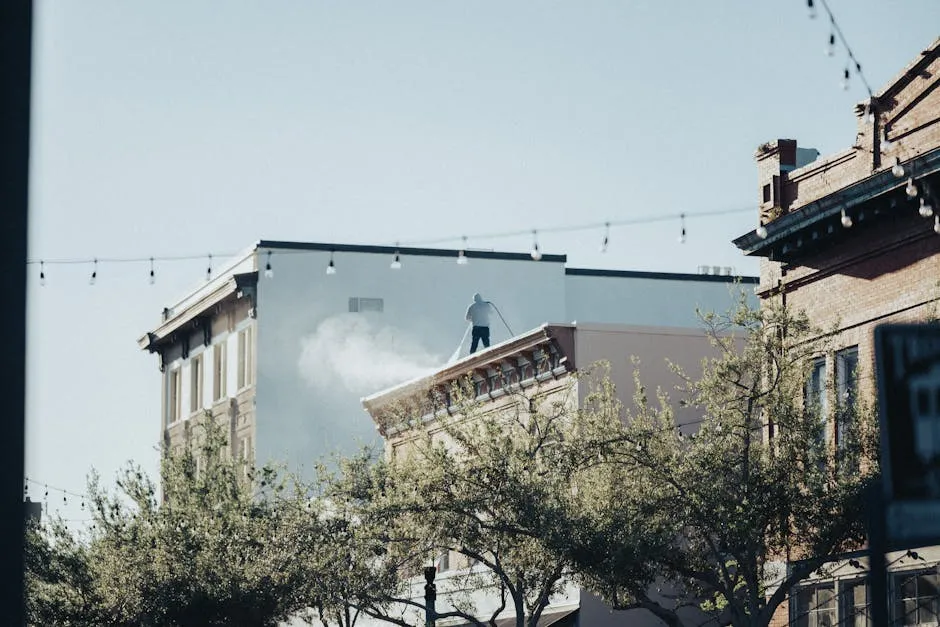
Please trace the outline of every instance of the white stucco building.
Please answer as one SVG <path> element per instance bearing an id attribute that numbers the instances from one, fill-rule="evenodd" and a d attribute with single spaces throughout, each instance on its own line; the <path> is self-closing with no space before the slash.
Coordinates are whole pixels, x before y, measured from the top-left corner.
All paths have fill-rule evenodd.
<path id="1" fill-rule="evenodd" d="M 548 321 L 689 328 L 698 326 L 697 310 L 724 311 L 732 305 L 742 289 L 751 297 L 757 278 L 715 274 L 678 274 L 566 268 L 565 255 L 544 255 L 536 262 L 528 254 L 315 243 L 261 241 L 233 260 L 213 278 L 164 311 L 160 323 L 139 339 L 140 347 L 158 355 L 162 380 L 161 435 L 170 447 L 183 442 L 194 420 L 208 411 L 230 425 L 232 453 L 260 463 L 280 461 L 299 471 L 310 470 L 314 461 L 381 441 L 371 420 L 361 407 L 361 397 L 442 368 L 454 354 L 467 326 L 463 315 L 475 291 L 494 303 L 506 322 L 496 318 L 491 325 L 493 345 L 532 329 Z M 465 342 L 458 355 L 466 355 L 469 342 Z M 400 267 L 391 267 L 397 256 Z"/>

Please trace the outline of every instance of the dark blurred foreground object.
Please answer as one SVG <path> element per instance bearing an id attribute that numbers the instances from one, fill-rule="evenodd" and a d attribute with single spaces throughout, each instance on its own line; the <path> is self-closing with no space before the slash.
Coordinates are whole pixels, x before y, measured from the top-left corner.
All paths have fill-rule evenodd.
<path id="1" fill-rule="evenodd" d="M 0 214 L 3 224 L 0 233 L 0 290 L 5 303 L 0 309 L 0 328 L 4 329 L 4 346 L 0 354 L 0 396 L 4 401 L 5 436 L 2 440 L 0 456 L 0 555 L 4 556 L 0 573 L 0 607 L 4 608 L 4 623 L 10 625 L 23 625 L 23 541 L 24 523 L 23 506 L 25 395 L 25 337 L 26 255 L 30 113 L 32 0 L 3 0 L 0 4 Z"/>

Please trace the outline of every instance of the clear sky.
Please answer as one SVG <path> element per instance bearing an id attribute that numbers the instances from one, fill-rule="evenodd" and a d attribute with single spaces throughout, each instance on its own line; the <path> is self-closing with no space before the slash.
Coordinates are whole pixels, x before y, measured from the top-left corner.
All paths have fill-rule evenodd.
<path id="1" fill-rule="evenodd" d="M 825 19 L 809 20 L 804 0 L 513 2 L 287 0 L 272 2 L 165 0 L 150 2 L 45 0 L 36 3 L 30 258 L 38 260 L 216 254 L 241 250 L 260 238 L 382 244 L 452 238 L 445 246 L 458 247 L 462 234 L 476 247 L 525 251 L 532 238 L 483 239 L 474 235 L 678 213 L 753 208 L 727 217 L 688 221 L 687 243 L 678 243 L 678 221 L 612 230 L 608 252 L 599 253 L 602 230 L 540 236 L 543 251 L 568 254 L 569 266 L 694 272 L 700 264 L 734 266 L 740 273 L 757 274 L 757 262 L 742 257 L 729 241 L 755 225 L 757 190 L 753 151 L 763 141 L 785 136 L 827 154 L 854 142 L 853 106 L 867 95 L 857 78 L 846 92 L 838 87 L 846 57 L 823 55 L 829 31 Z M 153 472 L 160 433 L 157 358 L 137 350 L 136 339 L 158 322 L 160 311 L 202 281 L 206 260 L 156 264 L 156 285 L 148 285 L 149 264 L 100 264 L 97 285 L 88 285 L 91 264 L 45 265 L 47 285 L 39 287 L 39 266 L 29 265 L 27 477 L 79 493 L 92 466 L 108 480 L 130 458 Z M 940 3 L 935 0 L 829 0 L 875 91 L 892 78 L 938 35 Z M 51 490 L 50 509 L 76 520 L 86 516 Z"/>

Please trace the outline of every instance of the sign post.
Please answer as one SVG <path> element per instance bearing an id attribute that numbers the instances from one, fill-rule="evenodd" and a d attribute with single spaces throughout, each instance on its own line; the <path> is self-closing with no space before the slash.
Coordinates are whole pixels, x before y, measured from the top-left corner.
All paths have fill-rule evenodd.
<path id="1" fill-rule="evenodd" d="M 434 582 L 436 574 L 436 567 L 432 566 L 424 568 L 424 575 L 426 582 L 424 587 L 425 593 L 425 623 L 426 627 L 435 627 L 436 615 L 435 600 L 436 602 L 436 586 Z"/>
<path id="2" fill-rule="evenodd" d="M 868 526 L 870 573 L 874 624 L 887 624 L 887 578 L 885 556 L 886 551 L 935 544 L 940 540 L 940 324 L 886 324 L 875 328 L 875 348 L 881 447 L 881 480 L 869 496 Z"/>

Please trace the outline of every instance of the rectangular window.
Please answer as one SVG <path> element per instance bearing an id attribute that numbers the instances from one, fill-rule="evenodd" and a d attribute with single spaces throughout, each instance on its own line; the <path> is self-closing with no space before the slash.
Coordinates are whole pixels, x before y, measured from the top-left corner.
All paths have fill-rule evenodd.
<path id="1" fill-rule="evenodd" d="M 166 420 L 168 425 L 181 419 L 181 401 L 182 397 L 181 380 L 181 372 L 178 368 L 168 371 L 167 378 L 167 413 Z"/>
<path id="2" fill-rule="evenodd" d="M 870 610 L 868 596 L 868 587 L 864 579 L 859 579 L 843 584 L 841 592 L 841 611 L 839 624 L 854 627 L 871 627 Z"/>
<path id="3" fill-rule="evenodd" d="M 238 333 L 238 351 L 237 374 L 237 385 L 238 389 L 242 389 L 252 384 L 252 366 L 253 356 L 252 327 L 247 327 Z"/>
<path id="4" fill-rule="evenodd" d="M 836 623 L 836 599 L 833 582 L 814 586 L 805 587 L 799 590 L 797 597 L 797 615 L 795 624 L 801 627 L 834 627 Z"/>
<path id="5" fill-rule="evenodd" d="M 203 359 L 203 355 L 201 354 L 192 358 L 190 362 L 190 372 L 191 376 L 190 389 L 190 413 L 195 413 L 203 407 L 203 384 L 204 378 Z"/>
<path id="6" fill-rule="evenodd" d="M 242 471 L 247 478 L 253 463 L 253 453 L 251 449 L 251 440 L 250 436 L 247 436 L 241 440 L 239 446 L 238 454 L 239 458 L 242 463 Z"/>
<path id="7" fill-rule="evenodd" d="M 450 562 L 450 550 L 446 550 L 442 552 L 437 561 L 437 569 L 439 573 L 445 572 L 451 569 Z"/>
<path id="8" fill-rule="evenodd" d="M 836 447 L 837 452 L 845 449 L 849 444 L 851 429 L 854 419 L 856 406 L 857 388 L 858 350 L 856 346 L 838 352 L 835 357 L 837 405 L 835 429 Z"/>
<path id="9" fill-rule="evenodd" d="M 894 577 L 895 615 L 893 625 L 916 626 L 937 625 L 940 608 L 940 592 L 938 588 L 940 576 L 935 572 L 921 572 L 917 573 L 898 573 Z"/>
<path id="10" fill-rule="evenodd" d="M 226 374 L 227 345 L 224 340 L 213 347 L 213 400 L 218 401 L 224 398 L 227 394 L 226 385 L 227 372 Z"/>
<path id="11" fill-rule="evenodd" d="M 828 413 L 828 404 L 826 380 L 826 359 L 823 357 L 814 360 L 811 366 L 805 389 L 805 406 L 808 411 L 816 413 L 820 416 L 820 420 L 825 424 L 825 419 Z"/>

